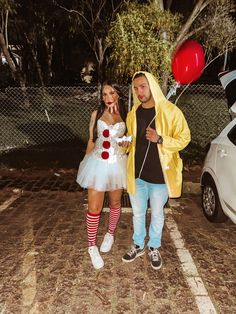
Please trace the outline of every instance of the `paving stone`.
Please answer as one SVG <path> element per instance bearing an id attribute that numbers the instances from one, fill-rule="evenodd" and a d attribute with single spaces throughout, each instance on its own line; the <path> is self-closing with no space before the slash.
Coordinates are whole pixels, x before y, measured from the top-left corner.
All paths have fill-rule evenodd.
<path id="1" fill-rule="evenodd" d="M 0 312 L 12 314 L 24 313 L 71 314 L 127 313 L 168 314 L 199 313 L 195 299 L 189 288 L 168 229 L 164 226 L 162 247 L 160 251 L 163 259 L 163 267 L 158 271 L 153 271 L 146 254 L 131 263 L 124 263 L 120 260 L 131 244 L 133 230 L 131 213 L 122 213 L 111 252 L 102 255 L 106 266 L 99 271 L 93 270 L 87 251 L 87 243 L 85 219 L 86 211 L 84 207 L 87 197 L 86 192 L 76 185 L 74 173 L 58 177 L 22 174 L 1 177 L 0 200 L 1 204 L 12 196 L 14 187 L 22 189 L 18 198 L 7 208 L 0 213 Z M 207 222 L 199 207 L 200 201 L 198 195 L 183 195 L 182 198 L 170 203 L 173 209 L 172 214 L 184 239 L 185 246 L 190 252 L 218 313 L 235 313 L 236 284 L 235 273 L 232 265 L 236 265 L 236 238 L 232 236 L 236 230 L 236 226 L 229 222 L 217 226 Z M 103 237 L 108 228 L 109 216 L 108 212 L 102 212 L 98 237 L 98 246 L 102 241 Z M 150 213 L 146 222 L 150 222 Z"/>

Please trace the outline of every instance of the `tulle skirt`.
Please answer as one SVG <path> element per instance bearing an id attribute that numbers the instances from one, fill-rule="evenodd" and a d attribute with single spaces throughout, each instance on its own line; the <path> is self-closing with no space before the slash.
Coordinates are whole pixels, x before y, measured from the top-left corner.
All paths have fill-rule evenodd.
<path id="1" fill-rule="evenodd" d="M 82 187 L 85 188 L 90 188 L 94 189 L 98 191 L 111 191 L 119 189 L 126 189 L 126 168 L 127 158 L 126 154 L 118 157 L 116 161 L 111 163 L 106 160 L 99 158 L 93 154 L 87 154 L 81 162 L 79 168 L 76 182 Z"/>

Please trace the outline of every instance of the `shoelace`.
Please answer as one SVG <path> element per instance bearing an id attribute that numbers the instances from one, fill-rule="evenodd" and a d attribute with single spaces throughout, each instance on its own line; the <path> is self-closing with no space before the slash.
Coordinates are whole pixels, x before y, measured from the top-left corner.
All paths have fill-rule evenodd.
<path id="1" fill-rule="evenodd" d="M 152 258 L 153 261 L 158 261 L 159 259 L 159 255 L 157 250 L 153 251 L 151 251 L 150 254 Z"/>
<path id="2" fill-rule="evenodd" d="M 136 253 L 136 248 L 133 246 L 127 254 L 130 256 L 134 253 Z"/>

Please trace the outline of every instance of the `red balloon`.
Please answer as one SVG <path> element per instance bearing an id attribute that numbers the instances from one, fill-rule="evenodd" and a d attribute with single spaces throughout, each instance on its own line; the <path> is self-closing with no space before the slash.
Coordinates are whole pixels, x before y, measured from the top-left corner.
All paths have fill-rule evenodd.
<path id="1" fill-rule="evenodd" d="M 205 66 L 204 51 L 201 45 L 197 42 L 193 40 L 187 40 L 182 44 L 174 54 L 172 61 L 172 72 L 174 77 L 177 82 L 183 84 L 187 84 L 192 82 L 198 79 L 201 75 Z"/>

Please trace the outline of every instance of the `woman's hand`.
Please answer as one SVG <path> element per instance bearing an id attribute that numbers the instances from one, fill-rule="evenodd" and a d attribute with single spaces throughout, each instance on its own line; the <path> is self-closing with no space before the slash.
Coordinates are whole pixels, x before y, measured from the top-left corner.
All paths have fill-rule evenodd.
<path id="1" fill-rule="evenodd" d="M 131 142 L 129 141 L 121 141 L 123 142 L 119 142 L 118 145 L 122 147 L 127 148 L 130 146 Z"/>

